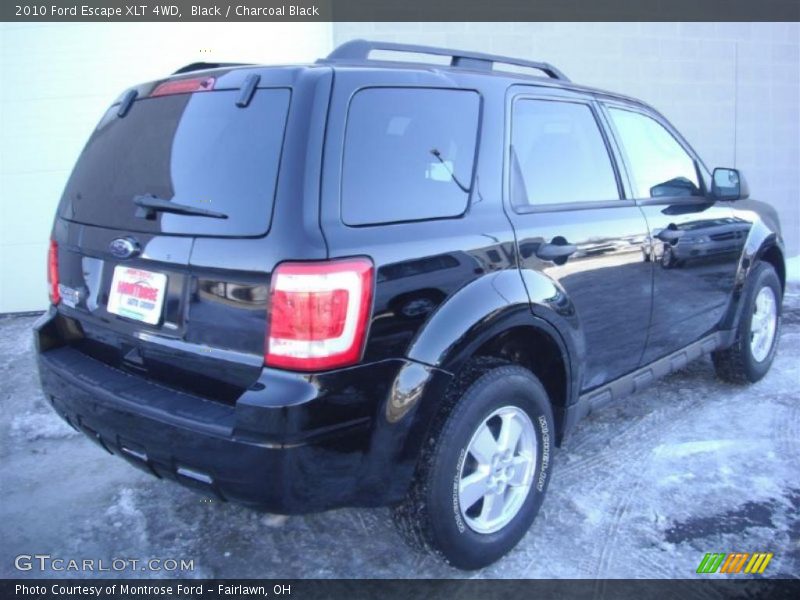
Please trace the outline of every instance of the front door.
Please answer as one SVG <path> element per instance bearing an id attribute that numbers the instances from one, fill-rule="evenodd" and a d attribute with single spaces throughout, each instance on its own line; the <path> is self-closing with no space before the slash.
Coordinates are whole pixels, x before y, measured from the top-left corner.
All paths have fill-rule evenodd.
<path id="1" fill-rule="evenodd" d="M 645 250 L 654 271 L 653 315 L 643 363 L 647 363 L 671 353 L 715 330 L 724 314 L 733 289 L 738 263 L 751 223 L 736 217 L 729 203 L 709 201 L 705 194 L 707 173 L 685 144 L 665 121 L 638 108 L 609 104 L 606 108 L 610 123 L 624 154 L 634 194 L 648 222 L 650 233 Z"/>

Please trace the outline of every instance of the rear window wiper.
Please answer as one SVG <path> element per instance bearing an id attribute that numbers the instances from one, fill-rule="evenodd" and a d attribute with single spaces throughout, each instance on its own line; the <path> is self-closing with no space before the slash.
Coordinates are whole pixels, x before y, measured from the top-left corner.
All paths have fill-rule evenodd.
<path id="1" fill-rule="evenodd" d="M 137 211 L 136 216 L 152 220 L 157 212 L 167 212 L 185 215 L 206 217 L 220 219 L 228 219 L 227 214 L 202 208 L 183 205 L 148 194 L 149 195 L 138 195 L 133 197 L 133 202 L 144 211 Z"/>

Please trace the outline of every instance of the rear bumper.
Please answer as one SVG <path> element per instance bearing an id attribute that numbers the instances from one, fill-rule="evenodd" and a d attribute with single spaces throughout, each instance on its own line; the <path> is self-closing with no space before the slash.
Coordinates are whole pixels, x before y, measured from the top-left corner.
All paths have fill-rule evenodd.
<path id="1" fill-rule="evenodd" d="M 340 372 L 334 377 L 310 377 L 265 369 L 258 382 L 232 406 L 177 391 L 102 363 L 65 344 L 44 350 L 39 342 L 43 331 L 57 317 L 51 312 L 36 324 L 38 363 L 43 391 L 61 417 L 109 452 L 158 477 L 172 479 L 216 497 L 284 514 L 308 513 L 343 506 L 378 506 L 401 500 L 413 474 L 408 435 L 413 429 L 413 417 L 390 424 L 382 416 L 400 375 L 411 363 L 401 360 L 385 361 Z"/>

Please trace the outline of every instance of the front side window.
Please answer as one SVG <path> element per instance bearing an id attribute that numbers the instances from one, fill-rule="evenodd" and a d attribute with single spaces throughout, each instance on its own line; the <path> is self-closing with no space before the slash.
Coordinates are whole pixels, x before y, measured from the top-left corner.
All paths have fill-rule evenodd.
<path id="1" fill-rule="evenodd" d="M 346 225 L 364 225 L 452 217 L 462 215 L 467 207 L 475 157 L 480 103 L 480 96 L 473 91 L 417 88 L 372 88 L 359 91 L 351 101 L 346 129 L 342 173 L 341 198 L 342 219 Z"/>
<path id="2" fill-rule="evenodd" d="M 610 107 L 609 112 L 630 166 L 637 198 L 656 197 L 701 196 L 695 162 L 668 130 L 656 120 L 641 113 Z"/>
<path id="3" fill-rule="evenodd" d="M 512 123 L 512 203 L 515 207 L 620 199 L 613 166 L 594 114 L 588 105 L 572 102 L 526 99 L 515 102 Z"/>

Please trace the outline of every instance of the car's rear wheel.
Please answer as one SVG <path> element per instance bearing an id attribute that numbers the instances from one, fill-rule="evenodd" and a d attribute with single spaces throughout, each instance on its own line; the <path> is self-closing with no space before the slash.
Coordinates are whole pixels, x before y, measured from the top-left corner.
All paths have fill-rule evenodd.
<path id="1" fill-rule="evenodd" d="M 672 268 L 675 264 L 675 260 L 674 253 L 671 246 L 665 245 L 661 259 L 661 263 L 662 267 L 667 268 Z"/>
<path id="2" fill-rule="evenodd" d="M 712 356 L 716 372 L 724 380 L 738 383 L 757 382 L 768 372 L 777 350 L 780 327 L 782 288 L 776 272 L 770 264 L 761 262 L 755 266 L 750 276 L 750 280 L 742 299 L 743 305 L 735 343 L 730 348 L 715 352 Z"/>
<path id="3" fill-rule="evenodd" d="M 414 546 L 440 555 L 451 565 L 464 569 L 476 569 L 492 563 L 512 549 L 527 532 L 541 505 L 550 475 L 553 427 L 551 406 L 545 388 L 530 371 L 519 366 L 494 362 L 478 369 L 475 375 L 455 393 L 455 402 L 448 414 L 443 416 L 421 458 L 416 479 L 405 502 L 395 510 L 395 520 L 401 533 Z"/>
<path id="4" fill-rule="evenodd" d="M 458 499 L 461 515 L 469 528 L 478 533 L 493 533 L 508 525 L 518 513 L 529 493 L 537 456 L 536 436 L 533 424 L 525 411 L 515 405 L 507 405 L 493 411 L 474 432 L 459 463 Z"/>

